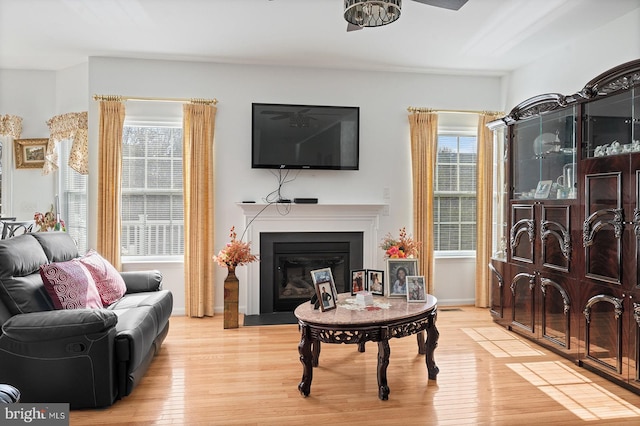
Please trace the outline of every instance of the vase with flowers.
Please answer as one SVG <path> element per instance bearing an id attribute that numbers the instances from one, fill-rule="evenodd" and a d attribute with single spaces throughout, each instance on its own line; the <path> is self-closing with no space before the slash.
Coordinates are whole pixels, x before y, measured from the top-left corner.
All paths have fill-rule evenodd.
<path id="1" fill-rule="evenodd" d="M 239 282 L 235 272 L 237 266 L 248 264 L 258 260 L 257 256 L 251 253 L 250 243 L 237 239 L 237 235 L 235 231 L 235 227 L 232 227 L 229 236 L 231 239 L 217 255 L 213 256 L 213 260 L 221 266 L 227 268 L 228 274 L 224 282 L 224 328 L 238 328 L 238 302 Z"/>
<path id="2" fill-rule="evenodd" d="M 66 231 L 66 227 L 64 221 L 60 219 L 59 214 L 55 213 L 53 205 L 52 204 L 50 210 L 44 213 L 38 212 L 34 213 L 34 220 L 39 232 L 56 231 Z"/>
<path id="3" fill-rule="evenodd" d="M 414 258 L 418 256 L 419 247 L 422 246 L 420 242 L 414 240 L 411 236 L 407 234 L 405 226 L 400 229 L 399 236 L 396 238 L 389 233 L 384 237 L 380 246 L 385 252 L 385 259 L 393 259 Z"/>

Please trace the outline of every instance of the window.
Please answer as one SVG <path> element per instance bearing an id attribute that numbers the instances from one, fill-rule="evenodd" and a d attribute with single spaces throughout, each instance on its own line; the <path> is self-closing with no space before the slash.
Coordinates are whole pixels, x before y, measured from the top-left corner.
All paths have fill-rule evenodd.
<path id="1" fill-rule="evenodd" d="M 434 250 L 439 251 L 474 251 L 476 247 L 476 181 L 477 139 L 476 135 L 460 134 L 447 134 L 439 133 L 438 140 L 437 162 L 435 176 L 434 201 Z"/>
<path id="2" fill-rule="evenodd" d="M 123 131 L 122 188 L 122 230 L 121 239 L 123 256 L 178 256 L 184 254 L 183 186 L 182 175 L 182 129 L 180 125 L 171 123 L 153 124 L 126 122 Z"/>
<path id="3" fill-rule="evenodd" d="M 71 140 L 63 140 L 56 145 L 59 152 L 59 162 L 58 177 L 61 197 L 60 198 L 61 215 L 65 223 L 68 234 L 76 241 L 79 253 L 84 254 L 88 250 L 87 231 L 87 194 L 88 176 L 79 173 L 68 166 L 67 161 L 73 141 Z"/>

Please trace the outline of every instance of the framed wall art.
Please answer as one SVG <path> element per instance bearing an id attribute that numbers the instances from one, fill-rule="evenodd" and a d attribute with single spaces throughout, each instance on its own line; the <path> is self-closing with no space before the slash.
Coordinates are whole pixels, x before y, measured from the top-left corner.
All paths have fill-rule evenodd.
<path id="1" fill-rule="evenodd" d="M 18 169 L 33 168 L 42 168 L 44 165 L 46 151 L 48 142 L 48 138 L 40 138 L 36 139 L 14 139 L 14 152 L 16 168 Z"/>

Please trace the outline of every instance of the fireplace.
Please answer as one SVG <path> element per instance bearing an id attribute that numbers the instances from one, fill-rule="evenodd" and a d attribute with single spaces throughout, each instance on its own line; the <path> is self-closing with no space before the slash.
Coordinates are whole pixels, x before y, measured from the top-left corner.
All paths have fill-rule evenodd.
<path id="1" fill-rule="evenodd" d="M 362 236 L 361 248 L 354 256 L 361 256 L 362 263 L 355 262 L 353 256 L 350 257 L 349 269 L 358 269 L 359 264 L 376 269 L 382 258 L 378 245 L 378 222 L 387 205 L 381 204 L 330 204 L 326 203 L 312 204 L 291 204 L 284 210 L 275 205 L 268 205 L 257 203 L 239 203 L 238 206 L 244 211 L 244 226 L 246 230 L 246 240 L 252 242 L 254 249 L 260 248 L 260 262 L 254 262 L 236 271 L 240 279 L 239 310 L 248 315 L 257 315 L 266 310 L 261 304 L 264 298 L 261 294 L 261 272 L 263 264 L 270 254 L 262 251 L 261 240 L 272 233 L 295 234 L 318 233 L 356 233 Z M 273 292 L 266 298 L 273 301 Z M 269 267 L 273 274 L 275 266 Z"/>
<path id="2" fill-rule="evenodd" d="M 315 294 L 310 271 L 327 267 L 331 268 L 338 293 L 350 291 L 349 283 L 352 269 L 362 269 L 363 261 L 363 232 L 261 232 L 260 237 L 260 314 L 292 311 L 301 303 L 309 300 Z"/>

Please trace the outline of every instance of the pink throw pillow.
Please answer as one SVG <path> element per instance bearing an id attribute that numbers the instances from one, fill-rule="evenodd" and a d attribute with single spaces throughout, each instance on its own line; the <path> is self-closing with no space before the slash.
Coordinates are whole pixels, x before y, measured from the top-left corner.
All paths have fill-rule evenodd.
<path id="1" fill-rule="evenodd" d="M 56 262 L 40 266 L 40 273 L 45 287 L 56 309 L 102 308 L 103 306 L 101 299 L 93 279 L 88 270 L 76 259 L 64 262 Z"/>
<path id="2" fill-rule="evenodd" d="M 87 269 L 93 278 L 104 307 L 108 306 L 122 298 L 126 291 L 126 286 L 122 277 L 118 271 L 105 259 L 92 249 L 86 255 L 78 259 Z"/>

